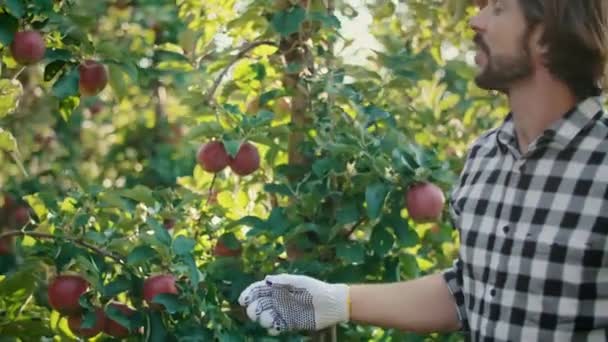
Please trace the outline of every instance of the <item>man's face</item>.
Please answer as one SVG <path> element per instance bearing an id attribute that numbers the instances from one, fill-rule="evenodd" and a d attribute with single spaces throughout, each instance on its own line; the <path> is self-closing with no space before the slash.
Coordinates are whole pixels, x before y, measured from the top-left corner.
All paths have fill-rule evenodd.
<path id="1" fill-rule="evenodd" d="M 522 10 L 519 5 L 519 0 L 475 0 L 481 11 L 471 20 L 470 25 L 476 33 L 475 40 L 477 47 L 477 53 L 475 59 L 480 71 L 475 80 L 478 86 L 483 89 L 507 92 L 515 82 L 525 79 L 533 73 L 534 68 L 528 44 L 529 37 L 526 22 Z"/>

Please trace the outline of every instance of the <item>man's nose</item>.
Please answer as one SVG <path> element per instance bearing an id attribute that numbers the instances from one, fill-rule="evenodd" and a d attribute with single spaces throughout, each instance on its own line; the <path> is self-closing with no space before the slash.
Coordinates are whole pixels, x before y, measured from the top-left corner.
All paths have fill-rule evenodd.
<path id="1" fill-rule="evenodd" d="M 481 33 L 484 31 L 483 14 L 483 10 L 481 10 L 474 16 L 469 20 L 469 25 L 471 29 L 477 33 Z"/>

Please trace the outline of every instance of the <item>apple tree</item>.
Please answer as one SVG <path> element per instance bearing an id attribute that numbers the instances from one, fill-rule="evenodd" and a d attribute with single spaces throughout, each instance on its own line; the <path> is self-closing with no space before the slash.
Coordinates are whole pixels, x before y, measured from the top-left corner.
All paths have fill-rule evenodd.
<path id="1" fill-rule="evenodd" d="M 461 340 L 460 334 L 421 335 L 346 323 L 323 332 L 272 337 L 248 319 L 236 299 L 245 286 L 269 273 L 300 273 L 333 282 L 366 283 L 408 280 L 450 266 L 459 245 L 445 205 L 469 144 L 477 134 L 495 125 L 505 110 L 504 104 L 473 87 L 467 19 L 475 10 L 467 0 L 338 2 L 334 0 L 175 0 L 4 0 L 0 4 L 0 335 L 14 340 L 75 339 L 151 341 L 314 341 Z M 368 41 L 349 36 L 348 25 L 369 20 Z M 368 52 L 363 62 L 353 62 L 352 47 Z"/>

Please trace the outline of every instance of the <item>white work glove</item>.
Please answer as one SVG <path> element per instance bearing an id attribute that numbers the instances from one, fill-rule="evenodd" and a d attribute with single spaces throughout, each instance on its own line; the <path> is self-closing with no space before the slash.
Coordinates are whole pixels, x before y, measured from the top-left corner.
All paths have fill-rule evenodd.
<path id="1" fill-rule="evenodd" d="M 347 284 L 329 284 L 310 277 L 297 275 L 281 274 L 281 275 L 266 276 L 265 280 L 256 282 L 247 287 L 241 294 L 239 298 L 240 305 L 244 306 L 250 319 L 259 323 L 262 327 L 267 328 L 270 335 L 277 335 L 282 332 L 293 331 L 314 331 L 323 329 L 349 320 L 350 309 L 349 288 Z"/>

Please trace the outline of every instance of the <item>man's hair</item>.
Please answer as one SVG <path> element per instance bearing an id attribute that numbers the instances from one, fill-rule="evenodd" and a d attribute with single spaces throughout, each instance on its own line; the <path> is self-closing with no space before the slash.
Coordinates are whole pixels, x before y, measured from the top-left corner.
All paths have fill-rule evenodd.
<path id="1" fill-rule="evenodd" d="M 566 83 L 578 98 L 582 98 L 599 95 L 606 85 L 606 75 L 608 56 L 608 0 L 518 0 L 531 29 L 540 24 L 544 26 L 542 41 L 548 48 L 545 58 L 547 68 L 553 75 Z"/>

